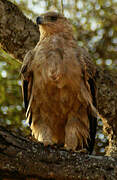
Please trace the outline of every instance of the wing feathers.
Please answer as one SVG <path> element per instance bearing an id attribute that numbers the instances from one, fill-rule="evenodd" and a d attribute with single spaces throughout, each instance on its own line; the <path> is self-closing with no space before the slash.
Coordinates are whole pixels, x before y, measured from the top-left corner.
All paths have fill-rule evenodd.
<path id="1" fill-rule="evenodd" d="M 25 111 L 27 110 L 28 104 L 28 81 L 27 80 L 23 80 L 22 89 L 23 97 L 24 101 Z"/>
<path id="2" fill-rule="evenodd" d="M 33 81 L 33 75 L 31 71 L 31 64 L 33 56 L 33 55 L 32 51 L 29 51 L 26 55 L 24 59 L 23 64 L 21 68 L 22 86 L 22 91 L 24 103 L 25 110 L 26 114 L 27 122 L 31 125 L 32 118 L 31 105 L 33 97 L 32 91 Z"/>
<path id="3" fill-rule="evenodd" d="M 90 154 L 92 153 L 94 146 L 96 133 L 97 121 L 97 115 L 99 115 L 98 111 L 97 110 L 97 104 L 96 100 L 97 96 L 96 87 L 95 77 L 96 71 L 93 64 L 92 63 L 91 59 L 86 50 L 82 48 L 83 49 L 79 49 L 80 53 L 81 53 L 80 58 L 78 58 L 80 62 L 82 70 L 84 83 L 85 87 L 84 88 L 85 91 L 82 91 L 84 96 L 84 98 L 86 98 L 90 105 L 87 110 L 89 122 L 90 130 L 90 137 L 88 139 L 88 143 L 87 148 Z"/>
<path id="4" fill-rule="evenodd" d="M 33 98 L 33 93 L 31 93 L 31 95 L 28 105 L 26 113 L 26 117 L 28 117 L 30 111 Z"/>

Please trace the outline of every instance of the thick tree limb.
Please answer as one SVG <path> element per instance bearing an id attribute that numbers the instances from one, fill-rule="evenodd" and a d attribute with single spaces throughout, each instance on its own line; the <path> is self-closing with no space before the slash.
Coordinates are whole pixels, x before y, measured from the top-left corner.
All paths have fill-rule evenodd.
<path id="1" fill-rule="evenodd" d="M 16 177 L 22 179 L 27 176 L 31 176 L 55 179 L 85 179 L 89 177 L 89 179 L 116 179 L 117 175 L 117 166 L 116 168 L 117 161 L 109 160 L 109 158 L 105 157 L 99 159 L 88 157 L 87 155 L 75 153 L 69 153 L 63 150 L 59 150 L 55 148 L 45 148 L 41 145 L 21 137 L 13 135 L 5 130 L 1 128 L 0 131 L 0 175 L 3 176 L 7 175 L 12 176 L 15 174 Z M 24 56 L 28 50 L 34 48 L 34 47 L 39 39 L 39 34 L 37 26 L 31 21 L 26 18 L 18 8 L 7 0 L 0 0 L 0 42 L 3 48 L 9 53 L 14 55 L 14 57 L 22 61 Z M 117 122 L 116 118 L 117 114 L 117 75 L 107 71 L 97 68 L 97 85 L 99 90 L 98 93 L 98 107 L 99 111 L 107 120 L 103 121 L 105 129 L 109 137 L 109 144 L 108 153 L 117 156 Z"/>
<path id="2" fill-rule="evenodd" d="M 117 156 L 117 75 L 113 73 L 110 72 L 110 71 L 98 69 L 97 83 L 98 91 L 98 107 L 99 113 L 103 115 L 106 119 L 103 119 L 103 126 L 104 130 L 107 134 L 109 139 L 109 146 L 107 150 L 107 155 L 112 154 L 110 155 Z"/>
<path id="3" fill-rule="evenodd" d="M 117 159 L 109 157 L 95 156 L 90 156 L 83 153 L 68 152 L 63 149 L 59 149 L 56 147 L 45 147 L 41 144 L 35 142 L 23 137 L 22 135 L 19 137 L 6 130 L 2 127 L 0 127 L 0 177 L 12 178 L 15 177 L 15 179 L 26 179 L 26 177 L 34 177 L 40 180 L 43 178 L 45 179 L 58 180 L 76 180 L 80 179 L 85 180 L 83 179 L 98 180 L 111 180 L 109 179 L 117 180 Z"/>
<path id="4" fill-rule="evenodd" d="M 13 4 L 7 0 L 0 0 L 0 42 L 2 45 L 2 46 L 8 53 L 13 54 L 13 56 L 21 61 L 23 60 L 23 58 L 27 51 L 33 48 L 39 40 L 39 32 L 38 28 L 31 20 L 27 19 L 19 9 Z"/>

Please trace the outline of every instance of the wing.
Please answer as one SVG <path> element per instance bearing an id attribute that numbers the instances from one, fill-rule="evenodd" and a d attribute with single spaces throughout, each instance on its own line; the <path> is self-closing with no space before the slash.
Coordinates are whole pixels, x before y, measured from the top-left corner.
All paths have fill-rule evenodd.
<path id="1" fill-rule="evenodd" d="M 29 51 L 26 55 L 24 59 L 23 64 L 21 68 L 21 72 L 22 84 L 22 91 L 24 104 L 26 115 L 27 121 L 31 126 L 32 118 L 32 114 L 31 110 L 30 106 L 31 108 L 32 98 L 32 91 L 33 79 L 33 75 L 30 69 L 30 65 L 33 57 L 32 51 Z"/>
<path id="2" fill-rule="evenodd" d="M 92 97 L 92 103 L 94 108 L 97 109 L 97 97 L 96 80 L 96 69 L 93 63 L 92 62 L 90 57 L 87 51 L 86 50 L 79 47 L 79 50 L 81 54 L 80 57 L 80 61 L 82 68 L 84 76 L 85 85 L 86 85 L 88 90 L 89 90 Z M 88 107 L 88 116 L 90 124 L 90 138 L 88 140 L 88 144 L 87 148 L 90 154 L 92 153 L 94 147 L 95 141 L 96 132 L 97 122 L 97 118 L 94 114 L 96 113 L 92 112 L 92 111 L 91 107 Z"/>
<path id="3" fill-rule="evenodd" d="M 91 112 L 90 111 L 89 109 L 88 114 L 88 115 L 90 123 L 90 139 L 88 141 L 88 149 L 90 153 L 91 154 L 93 150 L 95 142 L 96 131 L 97 123 L 97 117 L 93 116 Z M 95 79 L 93 78 L 89 78 L 88 82 L 90 86 L 91 93 L 93 101 L 93 105 L 97 108 L 96 94 L 96 90 Z"/>

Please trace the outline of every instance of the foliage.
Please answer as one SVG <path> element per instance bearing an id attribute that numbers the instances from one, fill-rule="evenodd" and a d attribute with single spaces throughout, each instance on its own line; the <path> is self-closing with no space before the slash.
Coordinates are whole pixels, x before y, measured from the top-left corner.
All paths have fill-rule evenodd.
<path id="1" fill-rule="evenodd" d="M 21 86 L 20 76 L 19 71 L 20 73 L 20 65 L 16 60 L 12 58 L 1 49 L 0 52 L 0 85 L 1 83 L 0 90 L 0 105 L 1 103 L 0 112 L 0 123 L 3 124 L 11 125 L 11 124 L 16 126 L 17 125 L 21 125 L 21 120 L 25 119 L 24 118 L 24 115 L 20 112 L 22 112 L 22 102 L 21 91 L 20 84 Z"/>
<path id="2" fill-rule="evenodd" d="M 117 0 L 106 0 L 108 1 L 100 0 L 73 0 L 75 1 L 63 0 L 63 11 L 65 16 L 69 18 L 73 25 L 75 36 L 80 46 L 84 46 L 88 48 L 94 62 L 99 65 L 103 67 L 111 69 L 116 72 L 117 66 L 117 7 Z M 0 52 L 0 101 L 1 106 L 0 109 L 0 122 L 3 124 L 17 125 L 23 128 L 22 123 L 25 118 L 22 103 L 21 90 L 20 86 L 21 84 L 19 72 L 20 72 L 20 64 L 7 54 L 1 49 Z M 11 0 L 12 2 L 17 4 L 27 17 L 30 17 L 34 22 L 37 15 L 47 10 L 55 8 L 61 13 L 61 0 L 46 0 L 48 1 L 43 0 L 37 1 L 39 0 Z M 103 148 L 107 142 L 107 138 L 102 134 L 102 123 L 99 119 L 98 125 L 99 123 L 99 128 L 97 134 L 97 143 L 96 150 L 99 154 L 99 150 L 103 152 Z"/>

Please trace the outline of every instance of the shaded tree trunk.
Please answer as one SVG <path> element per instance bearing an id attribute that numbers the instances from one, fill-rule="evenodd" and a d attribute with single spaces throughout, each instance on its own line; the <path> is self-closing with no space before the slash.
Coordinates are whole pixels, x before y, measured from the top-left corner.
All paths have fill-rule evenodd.
<path id="1" fill-rule="evenodd" d="M 23 61 L 23 58 L 27 52 L 28 51 L 31 49 L 33 49 L 36 44 L 39 40 L 39 32 L 38 28 L 31 20 L 27 19 L 19 9 L 13 4 L 7 0 L 0 0 L 0 42 L 2 45 L 3 49 L 7 52 L 11 54 L 13 54 L 14 57 L 21 61 Z"/>
<path id="2" fill-rule="evenodd" d="M 77 153 L 71 153 L 61 150 L 54 149 L 50 148 L 43 148 L 43 146 L 35 143 L 27 139 L 22 138 L 18 136 L 15 136 L 5 130 L 1 128 L 0 137 L 0 174 L 2 175 L 16 173 L 17 177 L 22 177 L 31 176 L 56 179 L 86 179 L 86 177 L 90 179 L 105 179 L 112 179 L 107 174 L 111 174 L 113 178 L 117 177 L 116 173 L 117 171 L 115 168 L 116 161 L 110 160 L 106 157 L 101 157 L 101 159 L 92 158 L 86 155 L 80 155 Z M 18 8 L 13 4 L 7 0 L 0 0 L 0 42 L 3 49 L 7 52 L 11 54 L 20 61 L 23 61 L 23 58 L 27 51 L 34 48 L 39 39 L 39 34 L 38 27 L 30 20 L 26 18 Z M 113 73 L 108 70 L 103 70 L 97 67 L 97 75 L 98 97 L 98 108 L 99 112 L 104 118 L 103 122 L 105 130 L 109 138 L 109 146 L 107 150 L 107 155 L 117 156 L 117 116 L 117 75 Z"/>

